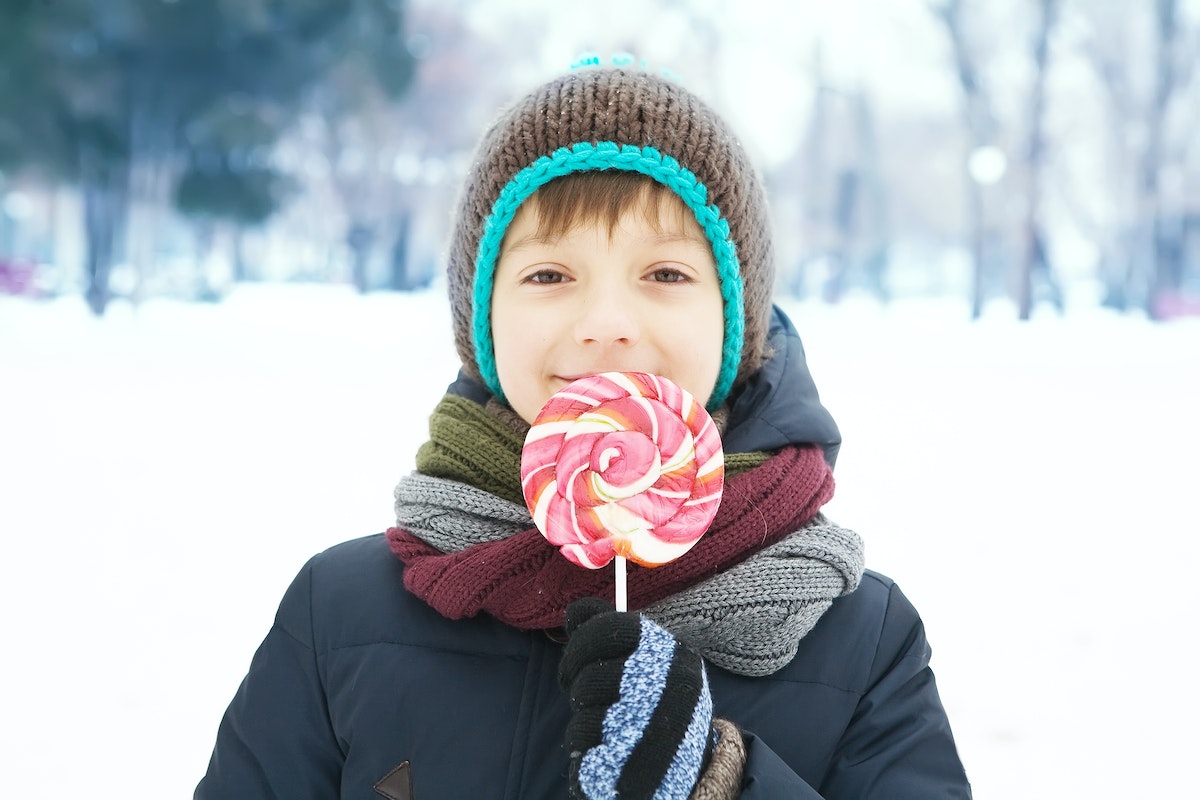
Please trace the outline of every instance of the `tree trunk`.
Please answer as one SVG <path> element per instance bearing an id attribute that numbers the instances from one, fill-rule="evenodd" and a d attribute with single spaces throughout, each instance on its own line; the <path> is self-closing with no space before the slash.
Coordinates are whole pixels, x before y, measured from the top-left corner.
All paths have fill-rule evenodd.
<path id="1" fill-rule="evenodd" d="M 963 115 L 967 134 L 963 159 L 963 168 L 966 211 L 964 223 L 966 239 L 969 243 L 972 261 L 970 294 L 972 319 L 980 318 L 986 298 L 987 275 L 986 222 L 984 215 L 984 187 L 972 177 L 969 167 L 970 156 L 980 148 L 990 144 L 993 123 L 986 96 L 971 58 L 970 49 L 962 24 L 962 0 L 949 0 L 942 6 L 934 8 L 935 12 L 945 26 L 950 40 L 963 98 Z"/>
<path id="2" fill-rule="evenodd" d="M 236 284 L 246 282 L 250 279 L 248 267 L 245 258 L 245 229 L 240 225 L 235 225 L 232 236 L 233 280 Z"/>
<path id="3" fill-rule="evenodd" d="M 1034 47 L 1035 70 L 1030 112 L 1030 132 L 1025 170 L 1026 186 L 1026 211 L 1023 240 L 1024 250 L 1017 277 L 1018 319 L 1027 320 L 1031 317 L 1033 302 L 1033 277 L 1035 273 L 1045 276 L 1049 282 L 1049 266 L 1040 228 L 1041 171 L 1044 154 L 1043 122 L 1045 105 L 1045 87 L 1049 40 L 1057 16 L 1057 0 L 1041 0 L 1041 21 Z"/>
<path id="4" fill-rule="evenodd" d="M 975 321 L 981 318 L 986 297 L 986 248 L 983 215 L 983 187 L 967 174 L 965 190 L 966 196 L 966 227 L 971 249 L 971 283 L 970 287 L 971 317 Z"/>
<path id="5" fill-rule="evenodd" d="M 365 224 L 359 223 L 352 225 L 347 235 L 347 243 L 352 253 L 352 283 L 360 293 L 366 293 L 369 289 L 369 282 L 368 269 L 375 236 L 373 230 Z"/>
<path id="6" fill-rule="evenodd" d="M 396 291 L 411 291 L 421 287 L 424 283 L 420 276 L 414 275 L 409 255 L 409 236 L 411 221 L 411 212 L 405 207 L 397 212 L 397 228 L 391 252 L 390 267 L 390 287 Z"/>
<path id="7" fill-rule="evenodd" d="M 1157 40 L 1155 97 L 1149 113 L 1147 142 L 1140 169 L 1141 186 L 1138 229 L 1139 245 L 1136 251 L 1142 270 L 1144 292 L 1142 297 L 1145 310 L 1151 318 L 1158 318 L 1158 302 L 1161 294 L 1170 289 L 1170 249 L 1162 247 L 1162 232 L 1166 226 L 1160 194 L 1159 176 L 1166 159 L 1165 120 L 1169 104 L 1176 87 L 1175 44 L 1179 32 L 1177 0 L 1159 0 L 1156 4 Z"/>
<path id="8" fill-rule="evenodd" d="M 115 254 L 116 232 L 122 213 L 120 193 L 113 187 L 87 183 L 83 191 L 85 234 L 85 267 L 87 278 L 86 300 L 95 316 L 103 315 L 111 298 L 110 279 Z"/>

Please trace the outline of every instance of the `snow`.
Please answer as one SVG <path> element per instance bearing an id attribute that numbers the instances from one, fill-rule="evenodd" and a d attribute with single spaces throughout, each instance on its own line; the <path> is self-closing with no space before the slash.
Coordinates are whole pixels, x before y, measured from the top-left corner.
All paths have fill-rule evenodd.
<path id="1" fill-rule="evenodd" d="M 356 295 L 344 287 L 242 286 L 218 306 L 152 300 L 135 310 L 118 303 L 104 320 L 93 320 L 78 297 L 39 302 L 0 296 L 0 527 L 6 542 L 0 566 L 0 629 L 5 637 L 3 727 L 5 797 L 48 798 L 80 783 L 101 797 L 186 797 L 205 769 L 216 727 L 287 584 L 310 555 L 338 541 L 379 531 L 390 522 L 391 487 L 411 466 L 429 412 L 457 369 L 443 293 Z M 862 301 L 835 306 L 786 303 L 804 337 L 815 376 L 845 435 L 831 516 L 863 532 L 870 566 L 895 578 L 925 617 L 944 700 L 978 798 L 1094 798 L 1173 795 L 1188 784 L 1200 700 L 1189 664 L 1198 603 L 1188 580 L 1197 573 L 1196 453 L 1200 451 L 1200 324 L 1189 319 L 1162 325 L 1084 308 L 1019 324 L 1003 306 L 972 325 L 960 303 L 912 301 L 886 308 Z"/>

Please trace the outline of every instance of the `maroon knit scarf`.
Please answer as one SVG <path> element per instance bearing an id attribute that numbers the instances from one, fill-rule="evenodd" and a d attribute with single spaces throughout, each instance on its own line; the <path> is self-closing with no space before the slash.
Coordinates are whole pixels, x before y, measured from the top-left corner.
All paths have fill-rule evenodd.
<path id="1" fill-rule="evenodd" d="M 533 630 L 559 627 L 568 603 L 586 596 L 612 598 L 614 591 L 614 569 L 586 570 L 568 561 L 534 527 L 499 541 L 476 544 L 456 552 L 443 553 L 407 531 L 393 527 L 385 534 L 391 549 L 405 565 L 404 582 L 407 588 L 444 616 L 453 619 L 468 618 L 483 612 L 517 628 Z M 833 496 L 834 478 L 818 447 L 788 447 L 754 468 L 727 479 L 720 508 L 708 532 L 681 558 L 653 570 L 629 563 L 628 584 L 629 608 L 637 609 L 681 591 L 739 563 L 807 524 Z"/>

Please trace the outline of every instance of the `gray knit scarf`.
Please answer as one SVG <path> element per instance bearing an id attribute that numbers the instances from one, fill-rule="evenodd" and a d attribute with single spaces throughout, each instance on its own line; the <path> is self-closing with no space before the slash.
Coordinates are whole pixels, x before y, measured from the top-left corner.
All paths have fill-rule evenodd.
<path id="1" fill-rule="evenodd" d="M 857 533 L 834 524 L 819 513 L 810 523 L 731 568 L 640 610 L 713 664 L 744 676 L 761 676 L 775 673 L 793 659 L 801 641 L 837 597 L 852 592 L 859 584 L 864 567 L 863 543 Z M 444 553 L 457 552 L 477 544 L 498 541 L 534 526 L 526 508 L 464 483 L 414 472 L 400 481 L 395 491 L 397 525 Z"/>

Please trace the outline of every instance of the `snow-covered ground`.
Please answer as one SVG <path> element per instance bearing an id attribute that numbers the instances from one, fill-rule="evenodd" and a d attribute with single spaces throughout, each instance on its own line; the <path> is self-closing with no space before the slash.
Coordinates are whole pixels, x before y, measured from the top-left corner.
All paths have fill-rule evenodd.
<path id="1" fill-rule="evenodd" d="M 186 798 L 205 768 L 216 727 L 287 584 L 309 555 L 338 541 L 380 530 L 390 522 L 391 490 L 424 438 L 426 416 L 457 368 L 442 293 L 357 297 L 344 287 L 244 287 L 216 307 L 153 300 L 136 311 L 118 304 L 102 322 L 91 318 L 77 297 L 43 303 L 0 297 L 0 630 L 4 643 L 0 795 L 27 800 L 56 797 L 85 785 L 90 797 Z M 959 305 L 908 303 L 886 309 L 868 304 L 790 306 L 826 401 L 844 430 L 833 516 L 865 534 L 869 565 L 896 578 L 925 616 L 942 691 L 978 798 L 1048 799 L 1177 796 L 1191 785 L 1200 703 L 1192 660 L 1199 602 L 1191 581 L 1200 570 L 1197 455 L 1200 451 L 1200 323 L 1185 320 L 1161 326 L 1091 310 L 1017 324 L 1005 308 L 972 325 Z"/>

